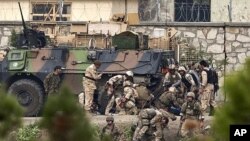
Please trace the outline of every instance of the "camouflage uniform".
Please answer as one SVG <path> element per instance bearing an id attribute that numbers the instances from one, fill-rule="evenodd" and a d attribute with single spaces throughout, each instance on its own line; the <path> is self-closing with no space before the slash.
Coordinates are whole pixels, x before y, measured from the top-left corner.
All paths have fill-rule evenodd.
<path id="1" fill-rule="evenodd" d="M 169 72 L 167 73 L 166 74 L 164 79 L 163 86 L 166 90 L 167 89 L 170 87 L 175 87 L 179 90 L 178 91 L 182 92 L 183 91 L 180 86 L 181 84 L 181 76 L 176 69 L 175 65 L 171 64 L 169 67 Z"/>
<path id="2" fill-rule="evenodd" d="M 206 67 L 202 70 L 201 75 L 201 93 L 200 97 L 201 105 L 202 114 L 204 115 L 205 114 L 208 107 L 211 106 L 216 107 L 216 104 L 214 100 L 214 86 L 211 81 L 211 78 L 208 77 L 208 73 L 210 73 L 209 68 Z"/>
<path id="3" fill-rule="evenodd" d="M 128 81 L 125 81 L 123 85 L 124 87 L 124 92 L 123 97 L 117 98 L 116 99 L 117 110 L 120 111 L 120 114 L 124 114 L 124 112 L 127 114 L 137 114 L 137 108 L 135 104 L 136 90 L 131 86 L 133 86 L 132 82 Z"/>
<path id="4" fill-rule="evenodd" d="M 171 87 L 168 89 L 170 90 L 162 94 L 159 98 L 160 103 L 159 103 L 158 107 L 161 108 L 167 108 L 169 111 L 170 112 L 174 114 L 177 114 L 178 115 L 180 111 L 181 107 L 181 102 L 177 99 L 176 94 L 176 89 L 175 87 Z"/>
<path id="5" fill-rule="evenodd" d="M 44 80 L 44 84 L 45 92 L 49 95 L 54 94 L 52 93 L 57 93 L 59 89 L 60 80 L 60 76 L 56 74 L 53 72 L 49 74 L 48 74 Z"/>
<path id="6" fill-rule="evenodd" d="M 187 100 L 182 106 L 180 116 L 181 114 L 181 120 L 182 124 L 181 129 L 181 136 L 184 137 L 188 137 L 196 135 L 200 132 L 200 120 L 202 120 L 201 107 L 199 102 L 195 100 L 195 94 L 193 92 L 189 92 L 187 95 L 187 97 L 192 97 L 192 100 Z"/>
<path id="7" fill-rule="evenodd" d="M 91 65 L 86 69 L 85 74 L 85 78 L 83 84 L 84 89 L 85 93 L 85 110 L 90 111 L 91 109 L 91 107 L 93 103 L 94 90 L 95 91 L 97 87 L 96 86 L 96 80 L 101 79 L 101 74 L 99 74 L 97 73 L 97 69 L 95 65 L 93 64 Z"/>
<path id="8" fill-rule="evenodd" d="M 138 141 L 142 140 L 143 136 L 153 128 L 154 132 L 153 134 L 155 138 L 155 139 L 153 140 L 158 141 L 162 140 L 163 136 L 162 130 L 163 132 L 162 120 L 164 119 L 168 119 L 169 117 L 173 120 L 177 119 L 176 118 L 175 116 L 170 114 L 162 109 L 158 110 L 152 108 L 142 109 L 138 116 L 138 123 L 135 131 L 133 137 L 133 141 Z"/>
<path id="9" fill-rule="evenodd" d="M 108 80 L 107 85 L 107 93 L 110 99 L 109 100 L 107 106 L 105 110 L 105 115 L 109 114 L 109 112 L 112 108 L 114 104 L 115 100 L 119 95 L 116 93 L 115 92 L 115 87 L 121 83 L 125 80 L 125 76 L 121 75 L 117 75 L 112 77 Z"/>
<path id="10" fill-rule="evenodd" d="M 170 87 L 171 86 L 175 86 L 179 85 L 181 81 L 180 82 L 181 78 L 181 77 L 179 73 L 178 72 L 174 72 L 174 74 L 172 74 L 169 72 L 167 73 L 166 74 L 164 79 L 164 83 L 165 85 Z"/>
<path id="11" fill-rule="evenodd" d="M 142 82 L 140 82 L 138 86 L 135 87 L 136 90 L 138 94 L 138 97 L 136 99 L 137 106 L 139 109 L 143 109 L 144 107 L 148 107 L 150 104 L 150 102 L 154 96 L 146 86 L 146 84 Z"/>
<path id="12" fill-rule="evenodd" d="M 114 126 L 116 125 L 112 122 L 114 122 L 114 118 L 110 116 L 106 118 L 107 123 L 108 122 L 110 121 L 113 123 L 109 124 L 109 123 L 104 127 L 103 128 L 101 134 L 101 140 L 102 140 L 104 136 L 110 136 L 112 140 L 113 141 L 119 141 L 121 137 L 121 133 L 117 126 Z"/>

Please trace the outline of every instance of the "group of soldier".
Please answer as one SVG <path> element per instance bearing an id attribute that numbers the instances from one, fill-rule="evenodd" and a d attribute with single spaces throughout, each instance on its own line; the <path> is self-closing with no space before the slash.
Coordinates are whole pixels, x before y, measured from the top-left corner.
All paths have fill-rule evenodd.
<path id="1" fill-rule="evenodd" d="M 118 129 L 114 125 L 114 118 L 111 114 L 121 114 L 138 115 L 138 121 L 133 136 L 133 141 L 147 140 L 148 139 L 158 141 L 163 140 L 163 129 L 168 126 L 169 119 L 176 120 L 176 115 L 180 115 L 180 128 L 178 132 L 178 135 L 184 138 L 199 134 L 199 133 L 204 126 L 204 114 L 205 116 L 207 111 L 209 108 L 211 114 L 216 106 L 214 99 L 215 87 L 217 90 L 218 80 L 215 81 L 214 71 L 205 60 L 203 60 L 197 63 L 191 63 L 186 66 L 178 66 L 178 64 L 172 64 L 168 66 L 168 71 L 165 75 L 163 83 L 164 92 L 162 94 L 152 95 L 144 83 L 135 84 L 133 80 L 134 75 L 132 71 L 128 71 L 123 75 L 116 75 L 112 77 L 106 82 L 105 89 L 109 100 L 104 114 L 107 115 L 107 125 L 102 129 L 103 134 L 110 134 L 113 138 L 113 140 L 118 140 L 120 134 Z M 85 102 L 84 106 L 85 110 L 92 114 L 95 110 L 95 107 L 93 106 L 94 92 L 97 88 L 96 83 L 103 76 L 96 71 L 101 65 L 100 61 L 97 60 L 86 69 L 83 83 L 85 98 Z M 53 73 L 47 76 L 44 82 L 46 92 L 51 93 L 49 88 L 54 86 L 52 85 L 48 85 L 48 79 L 57 74 L 60 73 L 60 67 L 56 67 Z M 187 128 L 190 123 L 194 123 L 193 129 Z M 55 82 L 59 81 L 57 76 L 52 78 L 56 80 Z"/>

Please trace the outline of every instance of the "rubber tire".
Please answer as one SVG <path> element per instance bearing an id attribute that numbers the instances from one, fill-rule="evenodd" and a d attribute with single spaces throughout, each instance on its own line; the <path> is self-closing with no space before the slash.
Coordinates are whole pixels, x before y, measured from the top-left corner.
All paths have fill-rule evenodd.
<path id="1" fill-rule="evenodd" d="M 44 94 L 42 86 L 40 85 L 36 82 L 32 80 L 28 79 L 22 79 L 15 82 L 9 87 L 8 92 L 8 93 L 12 95 L 17 96 L 18 92 L 23 91 L 25 91 L 29 93 L 32 100 L 31 103 L 26 106 L 24 106 L 20 105 L 25 109 L 24 112 L 24 116 L 30 117 L 31 116 L 38 116 L 38 115 L 44 104 L 45 98 L 45 94 Z"/>

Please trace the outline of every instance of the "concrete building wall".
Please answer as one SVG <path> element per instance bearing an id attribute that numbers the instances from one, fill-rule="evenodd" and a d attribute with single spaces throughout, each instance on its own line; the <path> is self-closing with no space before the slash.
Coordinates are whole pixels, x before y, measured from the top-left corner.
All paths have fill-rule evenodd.
<path id="1" fill-rule="evenodd" d="M 17 1 L 11 0 L 0 0 L 0 21 L 21 21 L 21 16 Z M 29 20 L 30 8 L 29 0 L 21 0 L 20 3 L 22 8 L 24 19 L 25 21 Z"/>
<path id="2" fill-rule="evenodd" d="M 109 21 L 113 14 L 120 13 L 125 13 L 125 0 L 65 0 L 65 3 L 71 3 L 71 21 L 100 21 L 101 18 L 102 20 L 103 21 Z M 0 0 L 0 21 L 21 21 L 21 18 L 19 9 L 17 1 L 11 0 L 12 1 L 4 0 Z M 21 0 L 21 4 L 24 17 L 24 20 L 28 21 L 32 19 L 31 15 L 29 14 L 33 11 L 31 11 L 31 6 L 32 8 L 31 2 L 36 3 L 42 2 L 46 2 L 46 0 Z M 130 13 L 137 13 L 138 11 L 138 5 L 137 0 L 127 0 L 127 12 Z M 56 0 L 52 0 L 48 2 L 57 2 Z"/>
<path id="3" fill-rule="evenodd" d="M 231 0 L 232 2 L 232 22 L 249 22 L 250 20 L 250 1 L 248 0 Z M 228 5 L 230 5 L 230 0 L 211 0 L 211 22 L 229 22 Z"/>
<path id="4" fill-rule="evenodd" d="M 109 21 L 113 14 L 121 13 L 125 13 L 125 0 L 99 0 L 95 2 L 92 1 L 94 0 L 86 0 L 82 1 L 72 1 L 72 16 L 71 20 L 74 21 L 100 21 L 101 18 L 102 20 L 103 21 Z M 128 0 L 127 3 L 127 12 L 130 13 L 137 13 L 138 6 L 137 1 L 138 0 Z"/>
<path id="5" fill-rule="evenodd" d="M 72 13 L 71 17 L 72 21 L 100 21 L 101 18 L 104 21 L 108 21 L 111 15 L 112 9 L 112 1 L 104 0 L 105 1 L 100 1 L 93 3 L 93 1 L 91 0 L 87 0 L 83 1 L 73 1 L 72 4 Z"/>

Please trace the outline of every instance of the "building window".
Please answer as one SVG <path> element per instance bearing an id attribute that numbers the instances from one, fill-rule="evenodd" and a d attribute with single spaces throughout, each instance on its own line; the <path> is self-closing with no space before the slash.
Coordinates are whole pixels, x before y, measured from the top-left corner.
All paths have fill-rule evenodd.
<path id="1" fill-rule="evenodd" d="M 62 8 L 60 8 L 58 3 L 33 3 L 32 6 L 32 14 L 31 12 L 32 20 L 35 21 L 70 21 L 71 13 L 71 4 L 63 4 L 62 9 L 63 10 L 59 10 Z"/>
<path id="2" fill-rule="evenodd" d="M 175 0 L 175 21 L 178 22 L 210 22 L 210 0 Z"/>
<path id="3" fill-rule="evenodd" d="M 161 10 L 161 6 L 162 6 L 164 2 L 167 2 L 164 0 L 138 0 L 138 10 L 139 18 L 141 22 L 157 22 L 162 21 L 161 15 L 160 17 L 162 11 Z"/>

